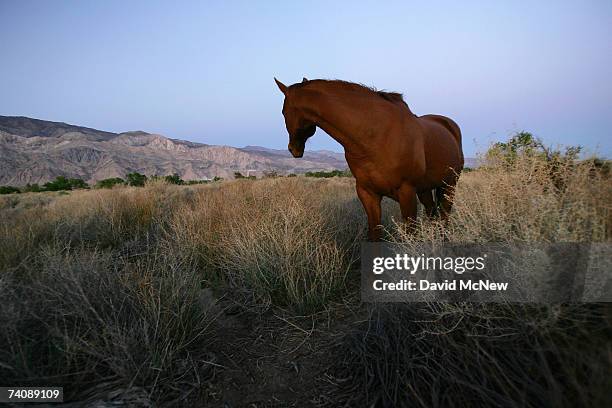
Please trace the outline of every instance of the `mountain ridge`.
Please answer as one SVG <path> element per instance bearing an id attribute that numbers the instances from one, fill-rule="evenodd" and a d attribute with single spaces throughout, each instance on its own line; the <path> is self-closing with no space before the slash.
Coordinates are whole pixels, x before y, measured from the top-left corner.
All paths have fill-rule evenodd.
<path id="1" fill-rule="evenodd" d="M 294 159 L 288 152 L 257 146 L 237 147 L 207 144 L 171 138 L 158 134 L 138 130 L 116 133 L 60 122 L 48 121 L 20 116 L 0 116 L 0 184 L 17 185 L 47 182 L 58 176 L 84 179 L 90 183 L 112 177 L 124 177 L 128 173 L 136 171 L 148 175 L 164 175 L 176 173 L 186 180 L 197 179 L 210 179 L 214 177 L 233 178 L 235 172 L 247 173 L 260 176 L 268 172 L 284 174 L 348 168 L 342 153 L 331 154 L 327 152 L 307 151 L 303 159 Z"/>

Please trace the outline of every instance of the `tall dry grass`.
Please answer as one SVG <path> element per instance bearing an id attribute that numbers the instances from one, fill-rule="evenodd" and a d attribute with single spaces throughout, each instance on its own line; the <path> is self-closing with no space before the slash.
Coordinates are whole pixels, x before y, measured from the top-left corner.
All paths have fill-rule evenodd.
<path id="1" fill-rule="evenodd" d="M 587 160 L 578 164 L 569 162 L 552 169 L 546 161 L 539 157 L 518 156 L 511 169 L 494 160 L 486 164 L 482 169 L 461 175 L 452 212 L 448 226 L 422 219 L 416 234 L 407 234 L 396 222 L 389 232 L 393 237 L 389 240 L 396 242 L 446 241 L 471 243 L 482 242 L 604 242 L 612 239 L 612 182 L 608 174 L 595 165 L 593 161 Z"/>
<path id="2" fill-rule="evenodd" d="M 359 257 L 359 242 L 365 238 L 366 220 L 351 179 L 309 179 L 297 177 L 183 186 L 152 183 L 144 187 L 0 197 L 0 384 L 69 384 L 72 390 L 81 389 L 80 398 L 102 387 L 117 389 L 137 385 L 145 387 L 147 398 L 160 402 L 196 389 L 209 379 L 208 352 L 214 348 L 213 314 L 202 298 L 205 288 L 228 287 L 251 293 L 262 307 L 281 307 L 298 315 L 323 310 L 346 296 L 354 298 L 355 286 L 351 284 Z M 404 309 L 373 308 L 367 320 L 345 335 L 337 366 L 353 375 L 349 394 L 337 393 L 339 399 L 359 398 L 381 406 L 469 403 L 474 395 L 485 395 L 479 402 L 502 406 L 542 406 L 544 388 L 569 390 L 575 396 L 561 401 L 601 401 L 601 381 L 587 382 L 609 369 L 609 323 L 596 308 L 491 308 L 475 305 L 421 305 Z M 396 224 L 399 212 L 395 203 L 384 201 L 386 238 L 409 245 L 423 241 L 498 242 L 610 241 L 612 188 L 609 177 L 587 164 L 561 168 L 553 179 L 541 161 L 526 159 L 510 169 L 495 165 L 461 175 L 455 205 L 448 227 L 422 217 L 416 234 L 407 236 Z M 463 388 L 451 387 L 448 382 L 463 375 Z M 447 387 L 457 396 L 454 400 L 440 387 Z M 525 352 L 531 347 L 549 352 Z"/>
<path id="3" fill-rule="evenodd" d="M 398 305 L 376 305 L 371 308 L 369 318 L 343 339 L 339 353 L 339 376 L 352 378 L 341 399 L 344 403 L 357 404 L 364 400 L 375 406 L 435 406 L 550 407 L 607 406 L 611 404 L 609 374 L 612 369 L 610 307 L 606 304 L 537 305 L 530 304 L 421 303 Z M 541 157 L 518 156 L 511 167 L 502 162 L 491 161 L 482 169 L 462 175 L 457 189 L 454 210 L 447 225 L 422 218 L 415 233 L 410 235 L 396 219 L 387 229 L 387 239 L 404 247 L 407 252 L 421 253 L 422 243 L 491 243 L 611 242 L 612 236 L 612 179 L 592 161 L 563 163 L 553 168 Z"/>
<path id="4" fill-rule="evenodd" d="M 343 287 L 347 271 L 356 258 L 359 239 L 363 236 L 362 215 L 358 204 L 350 192 L 351 188 L 344 180 L 306 180 L 293 178 L 264 180 L 255 182 L 245 180 L 218 187 L 205 188 L 196 192 L 193 203 L 178 209 L 172 218 L 166 239 L 191 256 L 197 258 L 213 279 L 224 279 L 234 286 L 252 288 L 267 302 L 290 306 L 303 312 L 323 307 L 329 298 Z"/>

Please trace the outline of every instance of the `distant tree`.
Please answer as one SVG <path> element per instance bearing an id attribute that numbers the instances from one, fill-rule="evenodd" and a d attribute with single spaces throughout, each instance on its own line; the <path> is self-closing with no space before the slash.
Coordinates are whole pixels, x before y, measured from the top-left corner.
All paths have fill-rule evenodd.
<path id="1" fill-rule="evenodd" d="M 89 186 L 84 180 L 76 178 L 71 178 L 67 180 L 71 187 L 71 189 L 87 189 L 90 187 Z"/>
<path id="2" fill-rule="evenodd" d="M 133 172 L 126 175 L 127 183 L 131 186 L 144 186 L 147 180 L 147 176 L 139 173 L 137 172 Z"/>
<path id="3" fill-rule="evenodd" d="M 63 176 L 57 176 L 55 180 L 44 184 L 44 190 L 51 191 L 56 191 L 78 189 L 85 189 L 90 187 L 86 182 L 81 179 L 75 178 L 71 178 L 69 179 Z"/>
<path id="4" fill-rule="evenodd" d="M 262 174 L 264 174 L 264 178 L 277 178 L 279 175 L 277 171 L 271 170 L 273 171 L 267 171 Z"/>
<path id="5" fill-rule="evenodd" d="M 291 173 L 286 176 L 288 177 L 296 177 L 298 176 L 294 173 Z"/>
<path id="6" fill-rule="evenodd" d="M 515 133 L 507 142 L 498 142 L 491 146 L 485 155 L 486 161 L 489 165 L 501 165 L 501 167 L 510 170 L 516 168 L 519 159 L 535 159 L 543 164 L 543 169 L 551 179 L 557 189 L 562 190 L 565 188 L 566 184 L 565 176 L 569 173 L 563 169 L 570 168 L 579 164 L 579 157 L 582 147 L 580 146 L 567 146 L 563 149 L 546 146 L 540 139 L 535 137 L 530 132 L 523 131 Z"/>
<path id="7" fill-rule="evenodd" d="M 213 180 L 211 181 L 215 182 L 222 181 L 223 179 L 223 178 L 218 176 L 214 176 Z"/>
<path id="8" fill-rule="evenodd" d="M 98 188 L 105 188 L 109 189 L 116 185 L 120 185 L 125 184 L 125 182 L 122 178 L 116 177 L 114 178 L 109 178 L 101 180 L 97 183 L 95 187 Z"/>
<path id="9" fill-rule="evenodd" d="M 545 146 L 543 142 L 538 138 L 534 137 L 532 133 L 524 131 L 515 133 L 507 142 L 497 142 L 487 151 L 486 155 L 487 161 L 496 160 L 501 160 L 503 164 L 510 167 L 514 166 L 518 157 L 539 157 L 545 159 L 552 167 L 556 167 L 564 163 L 568 163 L 577 160 L 582 149 L 582 146 L 568 146 L 563 150 Z"/>
<path id="10" fill-rule="evenodd" d="M 8 186 L 0 186 L 0 194 L 16 194 L 21 193 L 20 189 L 16 188 L 18 187 Z"/>
<path id="11" fill-rule="evenodd" d="M 242 172 L 234 172 L 234 178 L 237 179 L 241 179 L 246 178 L 240 173 Z"/>
<path id="12" fill-rule="evenodd" d="M 43 191 L 43 187 L 42 189 L 37 183 L 31 184 L 28 183 L 23 189 L 24 192 L 39 192 Z"/>
<path id="13" fill-rule="evenodd" d="M 352 173 L 348 169 L 343 171 L 341 170 L 324 171 L 310 172 L 306 172 L 305 175 L 307 177 L 323 178 L 340 177 L 352 177 Z"/>
<path id="14" fill-rule="evenodd" d="M 166 176 L 165 177 L 165 181 L 171 184 L 182 185 L 184 182 L 177 173 L 174 173 L 174 174 Z"/>

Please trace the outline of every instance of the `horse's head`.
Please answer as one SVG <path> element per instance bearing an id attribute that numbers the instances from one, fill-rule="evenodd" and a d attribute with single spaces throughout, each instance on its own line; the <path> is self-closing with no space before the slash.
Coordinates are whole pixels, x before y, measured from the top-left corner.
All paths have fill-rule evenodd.
<path id="1" fill-rule="evenodd" d="M 294 157 L 299 158 L 303 156 L 305 147 L 306 140 L 314 134 L 316 130 L 316 125 L 305 117 L 303 111 L 299 108 L 295 94 L 295 90 L 291 89 L 279 81 L 275 78 L 276 83 L 285 96 L 282 112 L 284 117 L 287 130 L 289 134 L 289 140 L 288 149 Z M 303 82 L 307 81 L 305 77 Z"/>

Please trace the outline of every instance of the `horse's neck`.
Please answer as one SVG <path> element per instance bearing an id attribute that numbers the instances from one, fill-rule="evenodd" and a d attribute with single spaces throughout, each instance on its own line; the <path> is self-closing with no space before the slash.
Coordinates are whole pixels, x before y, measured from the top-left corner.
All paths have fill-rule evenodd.
<path id="1" fill-rule="evenodd" d="M 306 99 L 307 103 L 306 110 L 315 124 L 322 129 L 343 146 L 346 152 L 361 155 L 371 150 L 370 146 L 377 143 L 376 137 L 384 137 L 377 130 L 381 128 L 381 123 L 374 123 L 368 111 L 368 105 L 363 101 L 362 96 L 346 95 L 336 95 L 324 92 L 319 92 Z"/>

